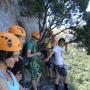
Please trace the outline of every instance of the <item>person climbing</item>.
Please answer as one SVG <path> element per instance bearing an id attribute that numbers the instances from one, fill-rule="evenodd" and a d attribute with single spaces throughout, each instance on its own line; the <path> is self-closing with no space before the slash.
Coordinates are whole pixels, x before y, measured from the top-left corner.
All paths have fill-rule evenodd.
<path id="1" fill-rule="evenodd" d="M 6 32 L 0 32 L 0 90 L 21 90 L 20 87 L 20 86 L 16 78 L 12 72 L 8 69 L 8 67 L 11 68 L 13 68 L 15 63 L 18 62 L 19 59 L 18 59 L 20 52 L 20 51 L 22 48 L 22 46 L 19 39 L 14 35 L 10 33 Z"/>
<path id="2" fill-rule="evenodd" d="M 32 57 L 32 59 L 29 64 L 31 75 L 32 82 L 33 90 L 37 90 L 37 89 L 41 75 L 40 65 L 38 63 L 38 57 L 36 57 L 41 55 L 41 53 L 39 52 L 37 52 L 37 42 L 40 38 L 40 36 L 39 32 L 32 32 L 32 37 L 28 43 L 27 46 L 27 57 Z"/>
<path id="3" fill-rule="evenodd" d="M 64 38 L 60 38 L 58 41 L 58 46 L 56 41 L 52 41 L 52 44 L 53 50 L 45 60 L 47 62 L 48 62 L 50 58 L 51 58 L 53 54 L 55 55 L 55 59 L 54 62 L 56 69 L 56 73 L 55 86 L 55 90 L 59 90 L 59 84 L 60 76 L 63 76 L 64 78 L 64 90 L 68 90 L 68 81 L 67 72 L 65 68 L 64 61 L 64 56 L 63 58 L 64 53 L 65 39 Z"/>

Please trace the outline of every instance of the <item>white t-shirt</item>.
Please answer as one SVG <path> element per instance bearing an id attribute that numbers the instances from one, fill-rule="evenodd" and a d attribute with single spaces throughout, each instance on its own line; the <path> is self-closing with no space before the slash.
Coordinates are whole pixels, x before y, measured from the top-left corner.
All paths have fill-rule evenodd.
<path id="1" fill-rule="evenodd" d="M 64 48 L 61 47 L 57 45 L 53 48 L 54 55 L 55 53 L 55 57 L 54 64 L 57 65 L 64 65 L 64 57 L 63 59 L 64 52 Z"/>

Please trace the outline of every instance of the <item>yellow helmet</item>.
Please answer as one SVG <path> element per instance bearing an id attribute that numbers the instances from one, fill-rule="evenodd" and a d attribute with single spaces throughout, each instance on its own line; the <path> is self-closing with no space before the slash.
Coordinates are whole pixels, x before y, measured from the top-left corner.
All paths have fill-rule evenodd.
<path id="1" fill-rule="evenodd" d="M 11 26 L 9 29 L 9 32 L 16 35 L 20 36 L 24 36 L 25 38 L 26 35 L 25 30 L 21 27 L 17 25 L 13 25 L 15 26 Z"/>
<path id="2" fill-rule="evenodd" d="M 16 36 L 10 33 L 6 32 L 0 32 L 0 50 L 5 51 L 20 51 L 22 48 L 20 41 Z"/>
<path id="3" fill-rule="evenodd" d="M 40 35 L 39 32 L 32 32 L 32 37 L 37 38 L 35 39 L 40 39 Z"/>

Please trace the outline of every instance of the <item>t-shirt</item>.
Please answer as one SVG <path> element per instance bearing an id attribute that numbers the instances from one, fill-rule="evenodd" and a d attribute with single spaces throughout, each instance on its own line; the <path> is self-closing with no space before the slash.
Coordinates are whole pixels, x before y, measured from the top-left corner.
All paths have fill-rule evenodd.
<path id="1" fill-rule="evenodd" d="M 57 65 L 64 65 L 64 57 L 63 59 L 64 52 L 64 48 L 61 47 L 57 45 L 53 48 L 53 50 L 55 57 L 54 64 Z"/>
<path id="2" fill-rule="evenodd" d="M 46 46 L 49 50 L 51 47 L 51 40 L 48 39 L 50 38 L 46 38 L 45 41 Z"/>
<path id="3" fill-rule="evenodd" d="M 0 71 L 0 78 L 2 78 L 5 82 L 7 84 L 8 90 L 20 90 L 19 87 L 20 89 L 19 84 L 12 72 L 8 70 L 7 71 L 12 79 L 13 80 L 13 84 L 11 84 L 9 80 L 7 80 L 5 76 L 1 70 Z"/>
<path id="4" fill-rule="evenodd" d="M 36 46 L 37 48 L 35 41 L 32 39 L 28 42 L 27 47 L 27 51 L 30 50 L 31 50 L 31 52 L 32 54 L 37 52 Z M 33 60 L 37 60 L 37 56 L 33 56 L 32 58 Z"/>

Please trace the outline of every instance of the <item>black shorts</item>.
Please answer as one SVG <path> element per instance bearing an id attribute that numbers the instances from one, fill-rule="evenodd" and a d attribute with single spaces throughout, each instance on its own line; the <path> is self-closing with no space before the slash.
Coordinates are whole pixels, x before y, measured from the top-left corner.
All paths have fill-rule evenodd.
<path id="1" fill-rule="evenodd" d="M 65 67 L 64 66 L 62 67 L 57 67 L 57 70 L 60 75 L 64 77 L 68 76 L 67 75 L 67 71 Z"/>

